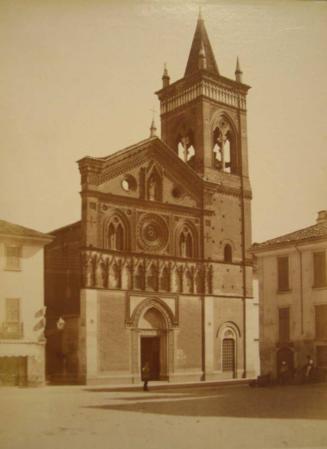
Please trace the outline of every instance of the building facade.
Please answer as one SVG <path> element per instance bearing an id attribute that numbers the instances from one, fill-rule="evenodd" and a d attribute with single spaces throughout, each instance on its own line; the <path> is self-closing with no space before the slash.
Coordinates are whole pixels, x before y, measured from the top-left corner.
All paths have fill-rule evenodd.
<path id="1" fill-rule="evenodd" d="M 166 67 L 162 79 L 162 87 L 157 93 L 161 111 L 161 139 L 157 137 L 154 122 L 149 138 L 104 158 L 86 157 L 80 160 L 82 216 L 81 221 L 55 231 L 56 239 L 46 250 L 46 300 L 48 308 L 48 374 L 50 378 L 62 376 L 89 383 L 114 382 L 140 382 L 142 365 L 149 361 L 152 379 L 167 379 L 172 382 L 238 378 L 254 375 L 254 366 L 246 363 L 253 339 L 246 336 L 247 310 L 252 315 L 252 263 L 248 253 L 251 243 L 251 190 L 248 172 L 246 98 L 249 87 L 242 83 L 242 73 L 237 62 L 235 81 L 220 75 L 202 18 L 199 16 L 184 76 L 172 84 Z M 64 322 L 64 329 L 56 329 L 59 316 Z"/>
<path id="2" fill-rule="evenodd" d="M 44 329 L 45 325 L 44 292 L 44 260 L 43 247 L 52 240 L 51 236 L 14 224 L 0 220 L 0 283 L 1 287 L 0 306 L 0 385 L 34 385 L 43 384 L 45 380 L 45 346 Z"/>
<path id="3" fill-rule="evenodd" d="M 327 211 L 319 211 L 317 223 L 304 229 L 258 244 L 253 244 L 253 252 L 257 260 L 259 286 L 260 320 L 260 356 L 262 373 L 277 375 L 282 361 L 286 361 L 291 370 L 301 368 L 306 364 L 308 355 L 313 358 L 315 365 L 323 370 L 327 370 L 327 270 L 326 266 L 327 248 Z"/>

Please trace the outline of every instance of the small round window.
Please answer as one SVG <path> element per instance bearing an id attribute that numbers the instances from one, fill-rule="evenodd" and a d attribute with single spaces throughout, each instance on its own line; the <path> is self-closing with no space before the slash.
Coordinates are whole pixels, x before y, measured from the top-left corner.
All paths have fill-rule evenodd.
<path id="1" fill-rule="evenodd" d="M 180 187 L 175 186 L 172 190 L 172 196 L 177 199 L 180 199 L 182 197 L 183 193 Z"/>
<path id="2" fill-rule="evenodd" d="M 135 191 L 137 187 L 136 179 L 131 175 L 126 175 L 123 179 L 121 183 L 121 185 L 124 191 L 128 192 L 133 191 Z"/>

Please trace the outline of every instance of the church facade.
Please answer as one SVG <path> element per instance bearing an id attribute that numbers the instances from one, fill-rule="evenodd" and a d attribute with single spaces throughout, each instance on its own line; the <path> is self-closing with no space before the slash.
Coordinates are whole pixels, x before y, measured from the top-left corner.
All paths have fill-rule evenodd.
<path id="1" fill-rule="evenodd" d="M 64 377 L 87 383 L 135 383 L 141 381 L 141 367 L 149 362 L 151 379 L 165 379 L 174 382 L 249 377 L 255 373 L 247 362 L 251 344 L 247 337 L 247 322 L 250 314 L 252 294 L 252 265 L 248 250 L 251 245 L 251 190 L 248 171 L 246 108 L 246 98 L 249 87 L 242 82 L 242 73 L 237 62 L 235 81 L 220 75 L 203 21 L 199 16 L 184 76 L 171 84 L 166 67 L 162 79 L 162 88 L 156 93 L 160 102 L 161 124 L 161 138 L 157 137 L 154 122 L 148 139 L 103 158 L 85 157 L 78 162 L 81 175 L 81 221 L 52 232 L 57 238 L 46 248 L 45 263 L 46 268 L 47 342 L 47 370 L 49 378 Z"/>

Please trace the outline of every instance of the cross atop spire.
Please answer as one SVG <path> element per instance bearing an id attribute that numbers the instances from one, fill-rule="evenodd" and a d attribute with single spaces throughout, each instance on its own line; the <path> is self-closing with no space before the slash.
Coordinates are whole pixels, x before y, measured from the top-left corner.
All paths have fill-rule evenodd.
<path id="1" fill-rule="evenodd" d="M 200 8 L 199 13 L 196 29 L 194 35 L 190 52 L 184 76 L 191 75 L 199 70 L 199 56 L 200 52 L 204 52 L 206 59 L 206 70 L 212 74 L 219 75 L 219 71 L 217 66 L 212 48 L 209 40 Z"/>

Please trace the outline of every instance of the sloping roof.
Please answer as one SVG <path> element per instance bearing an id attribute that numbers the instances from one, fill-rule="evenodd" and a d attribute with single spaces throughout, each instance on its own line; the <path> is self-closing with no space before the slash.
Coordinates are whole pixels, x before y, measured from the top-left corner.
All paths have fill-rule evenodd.
<path id="1" fill-rule="evenodd" d="M 53 234 L 53 235 L 59 232 L 63 232 L 72 228 L 78 228 L 76 227 L 81 226 L 81 220 L 79 220 L 79 221 L 71 223 L 67 225 L 65 225 L 59 228 L 53 230 L 48 234 Z"/>
<path id="2" fill-rule="evenodd" d="M 199 70 L 199 55 L 200 51 L 204 50 L 206 61 L 206 71 L 212 73 L 210 74 L 219 75 L 219 72 L 211 45 L 208 36 L 203 19 L 199 16 L 195 32 L 192 43 L 186 68 L 184 76 L 191 75 Z"/>
<path id="3" fill-rule="evenodd" d="M 135 144 L 118 151 L 106 157 L 91 157 L 87 156 L 78 161 L 80 168 L 85 164 L 92 163 L 98 164 L 100 172 L 102 172 L 110 167 L 114 167 L 115 164 L 119 164 L 124 160 L 130 159 L 150 149 L 153 151 L 153 155 L 161 156 L 165 155 L 170 166 L 187 176 L 191 183 L 199 185 L 202 183 L 202 178 L 198 175 L 196 171 L 178 157 L 177 153 L 158 137 L 154 136 L 141 141 Z"/>
<path id="4" fill-rule="evenodd" d="M 25 237 L 33 238 L 46 239 L 51 240 L 52 236 L 48 234 L 44 233 L 42 233 L 33 229 L 25 227 L 20 225 L 14 224 L 4 220 L 0 220 L 0 235 L 4 236 Z"/>
<path id="5" fill-rule="evenodd" d="M 264 242 L 260 243 L 254 243 L 252 246 L 252 251 L 268 249 L 275 247 L 286 246 L 298 243 L 304 242 L 308 242 L 322 239 L 327 238 L 327 220 L 302 229 L 297 231 L 292 232 L 276 238 L 268 240 Z"/>

